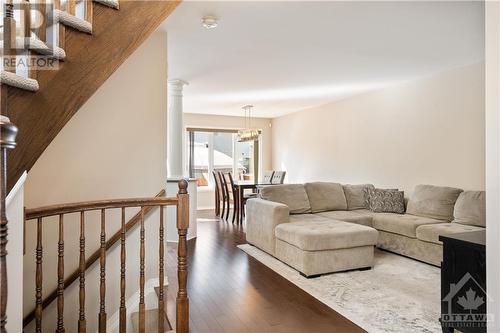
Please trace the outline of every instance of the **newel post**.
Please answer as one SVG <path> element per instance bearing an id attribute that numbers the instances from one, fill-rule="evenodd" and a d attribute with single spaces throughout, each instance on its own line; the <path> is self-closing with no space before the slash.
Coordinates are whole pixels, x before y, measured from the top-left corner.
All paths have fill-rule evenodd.
<path id="1" fill-rule="evenodd" d="M 178 184 L 179 189 L 177 197 L 178 197 L 177 215 L 178 243 L 178 290 L 176 302 L 176 333 L 187 333 L 189 330 L 189 301 L 187 293 L 187 231 L 189 227 L 189 195 L 187 191 L 188 183 L 185 179 L 181 179 Z"/>
<path id="2" fill-rule="evenodd" d="M 7 283 L 7 227 L 6 206 L 5 206 L 7 191 L 7 150 L 15 148 L 16 144 L 15 140 L 17 133 L 17 127 L 6 117 L 0 115 L 0 200 L 0 332 L 6 332 L 6 328 L 7 318 L 6 314 L 7 304 L 7 292 L 8 288 Z"/>

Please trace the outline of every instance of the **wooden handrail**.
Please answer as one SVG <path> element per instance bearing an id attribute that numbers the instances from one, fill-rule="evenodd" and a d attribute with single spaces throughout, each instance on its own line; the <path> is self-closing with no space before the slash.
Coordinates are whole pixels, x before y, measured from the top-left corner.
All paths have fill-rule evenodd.
<path id="1" fill-rule="evenodd" d="M 74 203 L 46 206 L 38 208 L 26 210 L 26 220 L 30 220 L 47 217 L 54 216 L 61 214 L 78 213 L 82 211 L 88 211 L 106 209 L 138 207 L 164 206 L 171 205 L 177 205 L 178 199 L 174 197 L 161 197 L 157 196 L 153 198 L 139 198 L 121 199 L 103 200 Z"/>
<path id="2" fill-rule="evenodd" d="M 144 206 L 144 214 L 145 218 L 150 215 L 156 206 L 163 206 L 177 204 L 177 198 L 165 198 L 166 190 L 162 190 L 153 198 L 126 199 L 116 200 L 109 200 L 93 201 L 71 204 L 56 205 L 43 207 L 34 209 L 26 209 L 26 220 L 37 219 L 44 217 L 70 213 L 111 208 L 118 208 L 140 206 Z M 68 288 L 71 284 L 79 278 L 80 274 L 80 269 L 78 268 L 64 280 L 64 289 Z M 126 223 L 125 228 L 126 233 L 141 221 L 141 210 Z M 100 247 L 91 255 L 85 263 L 85 271 L 100 258 L 101 251 Z M 106 250 L 108 250 L 121 239 L 121 228 L 106 242 Z M 42 305 L 43 310 L 57 298 L 57 288 L 43 300 Z M 35 308 L 23 320 L 23 326 L 26 327 L 35 317 Z"/>

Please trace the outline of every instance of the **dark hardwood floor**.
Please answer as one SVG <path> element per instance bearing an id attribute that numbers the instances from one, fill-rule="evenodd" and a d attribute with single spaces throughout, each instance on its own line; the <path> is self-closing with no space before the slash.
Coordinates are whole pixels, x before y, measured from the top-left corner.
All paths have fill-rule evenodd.
<path id="1" fill-rule="evenodd" d="M 364 332 L 363 330 L 273 271 L 237 248 L 238 244 L 246 243 L 243 227 L 217 219 L 212 211 L 199 211 L 198 216 L 198 238 L 189 242 L 189 265 L 188 288 L 190 303 L 190 332 L 343 332 Z M 175 249 L 169 247 L 168 277 L 172 287 L 175 285 Z M 169 306 L 175 297 L 172 292 L 168 294 Z M 173 313 L 174 309 L 171 305 L 168 313 Z"/>

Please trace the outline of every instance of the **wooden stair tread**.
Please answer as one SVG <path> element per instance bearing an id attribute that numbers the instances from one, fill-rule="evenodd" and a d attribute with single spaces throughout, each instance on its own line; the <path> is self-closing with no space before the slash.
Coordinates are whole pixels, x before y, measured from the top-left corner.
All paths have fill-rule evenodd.
<path id="1" fill-rule="evenodd" d="M 146 310 L 145 313 L 146 322 L 145 327 L 145 332 L 157 332 L 158 328 L 158 309 L 152 309 L 150 310 Z M 139 332 L 139 312 L 135 312 L 131 314 L 132 328 L 134 332 Z M 166 313 L 164 316 L 165 320 L 165 332 L 172 332 L 172 329 L 169 323 Z"/>

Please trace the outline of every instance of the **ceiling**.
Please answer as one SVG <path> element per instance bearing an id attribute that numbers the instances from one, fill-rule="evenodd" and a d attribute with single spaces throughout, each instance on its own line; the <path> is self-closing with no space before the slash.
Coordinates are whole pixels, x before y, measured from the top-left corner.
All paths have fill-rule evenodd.
<path id="1" fill-rule="evenodd" d="M 478 62 L 484 60 L 484 4 L 480 2 L 273 2 L 262 1 L 239 2 L 184 1 L 162 25 L 161 29 L 168 31 L 169 79 L 178 78 L 190 82 L 184 92 L 184 112 L 242 116 L 242 105 L 251 104 L 255 106 L 252 116 L 273 117 L 330 102 L 334 100 L 406 81 L 448 69 Z M 208 30 L 201 26 L 201 18 L 205 15 L 216 15 L 220 20 L 218 28 Z"/>

